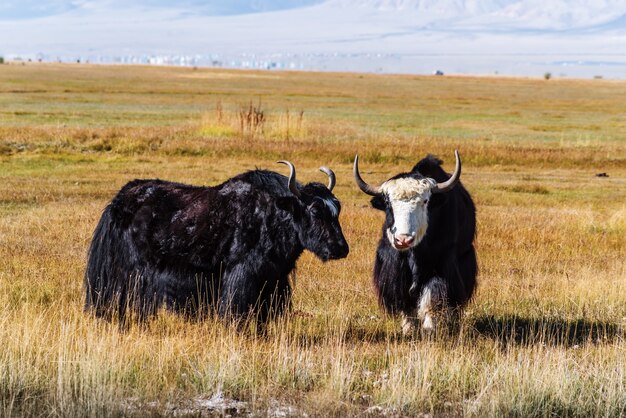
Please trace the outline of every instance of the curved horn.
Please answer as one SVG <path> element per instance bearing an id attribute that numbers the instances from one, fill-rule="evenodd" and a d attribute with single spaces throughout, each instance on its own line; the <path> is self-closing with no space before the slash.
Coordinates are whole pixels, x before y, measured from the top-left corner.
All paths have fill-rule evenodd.
<path id="1" fill-rule="evenodd" d="M 358 155 L 356 155 L 354 162 L 354 167 L 353 171 L 355 180 L 360 189 L 365 193 L 372 196 L 377 196 L 381 194 L 379 187 L 375 187 L 368 184 L 362 179 L 359 173 L 358 162 Z"/>
<path id="2" fill-rule="evenodd" d="M 447 181 L 441 183 L 437 183 L 437 185 L 432 189 L 432 193 L 441 193 L 446 192 L 452 189 L 456 185 L 460 178 L 461 172 L 461 162 L 458 150 L 455 150 L 455 154 L 456 162 L 455 171 Z"/>
<path id="3" fill-rule="evenodd" d="M 336 181 L 336 177 L 333 171 L 329 168 L 325 166 L 320 166 L 319 170 L 326 174 L 329 178 L 329 182 L 327 187 L 331 193 L 334 187 L 335 187 Z"/>
<path id="4" fill-rule="evenodd" d="M 298 189 L 296 185 L 296 171 L 294 165 L 290 162 L 286 160 L 280 160 L 276 162 L 279 163 L 287 165 L 290 169 L 290 173 L 288 181 L 288 186 L 290 191 L 297 197 L 301 197 L 300 191 Z"/>

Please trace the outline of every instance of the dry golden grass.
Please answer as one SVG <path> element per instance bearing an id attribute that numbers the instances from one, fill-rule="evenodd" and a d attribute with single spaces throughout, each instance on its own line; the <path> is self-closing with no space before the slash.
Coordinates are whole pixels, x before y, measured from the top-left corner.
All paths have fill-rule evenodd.
<path id="1" fill-rule="evenodd" d="M 0 415 L 40 416 L 249 414 L 280 416 L 406 415 L 619 416 L 626 415 L 626 180 L 626 82 L 502 79 L 221 71 L 162 68 L 44 65 L 0 66 Z M 82 278 L 90 235 L 106 202 L 128 179 L 155 177 L 197 184 L 215 184 L 254 166 L 284 171 L 274 161 L 285 157 L 297 164 L 300 181 L 326 181 L 316 167 L 329 164 L 337 173 L 336 195 L 343 201 L 342 224 L 351 249 L 348 259 L 323 264 L 308 253 L 299 260 L 292 313 L 272 325 L 266 337 L 242 333 L 217 321 L 191 322 L 165 312 L 145 327 L 134 326 L 125 333 L 82 312 Z M 430 340 L 401 338 L 397 321 L 380 313 L 371 288 L 371 268 L 382 217 L 352 183 L 350 163 L 357 150 L 362 157 L 362 173 L 372 183 L 409 168 L 428 151 L 450 162 L 453 148 L 459 148 L 464 162 L 463 180 L 478 206 L 479 290 L 465 313 L 459 333 Z M 254 135 L 239 129 L 239 110 L 260 100 L 265 119 Z"/>

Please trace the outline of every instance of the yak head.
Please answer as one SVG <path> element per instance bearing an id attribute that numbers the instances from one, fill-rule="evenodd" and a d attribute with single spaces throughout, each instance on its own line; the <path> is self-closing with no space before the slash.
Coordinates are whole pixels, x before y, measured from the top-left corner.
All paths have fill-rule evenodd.
<path id="1" fill-rule="evenodd" d="M 299 239 L 303 247 L 311 251 L 323 261 L 345 258 L 348 254 L 349 247 L 345 239 L 338 219 L 341 209 L 340 201 L 331 193 L 336 181 L 334 172 L 326 167 L 320 167 L 320 170 L 329 176 L 329 182 L 328 186 L 315 182 L 304 185 L 297 185 L 295 167 L 288 161 L 282 160 L 278 162 L 288 165 L 290 169 L 290 175 L 288 181 L 288 187 L 294 197 L 280 198 L 278 204 L 281 209 L 290 210 L 294 215 L 294 220 Z"/>
<path id="2" fill-rule="evenodd" d="M 372 196 L 372 207 L 385 211 L 386 215 L 384 232 L 389 242 L 396 250 L 405 251 L 418 245 L 425 235 L 428 225 L 428 203 L 432 194 L 446 192 L 452 189 L 459 180 L 461 172 L 461 163 L 458 151 L 455 150 L 456 164 L 455 171 L 447 181 L 440 183 L 415 171 L 397 175 L 386 181 L 379 186 L 372 186 L 363 181 L 359 173 L 358 162 L 358 156 L 355 157 L 354 166 L 355 181 L 363 192 Z"/>

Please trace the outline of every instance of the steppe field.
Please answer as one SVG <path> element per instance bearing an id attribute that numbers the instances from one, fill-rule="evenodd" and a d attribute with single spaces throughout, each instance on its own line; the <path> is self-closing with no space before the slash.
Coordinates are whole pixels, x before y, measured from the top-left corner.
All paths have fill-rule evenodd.
<path id="1" fill-rule="evenodd" d="M 233 71 L 213 69 L 42 64 L 0 65 L 0 416 L 412 416 L 581 416 L 626 417 L 626 81 L 412 76 Z M 240 172 L 258 167 L 288 172 L 276 159 L 289 159 L 297 165 L 299 181 L 328 181 L 317 167 L 328 164 L 337 174 L 336 195 L 342 202 L 341 224 L 351 248 L 347 259 L 323 263 L 307 252 L 298 261 L 292 312 L 272 324 L 265 336 L 226 325 L 217 320 L 190 321 L 165 311 L 148 323 L 124 329 L 84 313 L 82 283 L 89 240 L 104 206 L 127 181 L 137 178 L 159 178 L 200 185 L 215 185 Z M 399 321 L 382 313 L 374 296 L 370 273 L 383 218 L 354 183 L 350 166 L 358 151 L 364 178 L 374 184 L 409 168 L 428 152 L 441 157 L 448 172 L 454 169 L 454 149 L 459 149 L 463 162 L 462 180 L 476 202 L 478 213 L 477 251 L 480 269 L 478 291 L 464 313 L 459 331 L 428 338 L 401 336 Z"/>

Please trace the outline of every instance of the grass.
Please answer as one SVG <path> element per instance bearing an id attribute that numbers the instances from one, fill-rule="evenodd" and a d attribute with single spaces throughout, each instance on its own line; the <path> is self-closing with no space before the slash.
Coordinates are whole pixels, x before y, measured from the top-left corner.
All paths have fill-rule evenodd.
<path id="1" fill-rule="evenodd" d="M 234 71 L 148 67 L 49 65 L 0 66 L 0 416 L 198 415 L 202 413 L 331 416 L 422 416 L 622 416 L 626 414 L 626 204 L 626 116 L 626 83 L 606 81 L 392 76 Z M 298 261 L 292 314 L 272 324 L 266 338 L 242 333 L 213 319 L 194 323 L 164 312 L 150 324 L 120 333 L 116 325 L 96 320 L 82 311 L 82 278 L 89 239 L 104 205 L 127 180 L 154 177 L 196 184 L 215 184 L 255 166 L 284 171 L 274 162 L 282 157 L 294 161 L 301 181 L 327 181 L 317 167 L 327 164 L 337 172 L 336 194 L 342 202 L 341 222 L 352 251 L 347 259 L 323 264 L 308 253 Z M 351 160 L 358 151 L 364 176 L 372 183 L 409 168 L 429 151 L 443 158 L 449 171 L 454 148 L 459 148 L 464 162 L 463 180 L 478 206 L 479 289 L 466 311 L 459 333 L 428 340 L 401 337 L 398 321 L 381 314 L 371 288 L 371 267 L 382 218 L 351 180 Z M 253 134 L 239 128 L 239 112 L 251 104 L 264 110 L 264 124 Z M 607 171 L 607 179 L 594 176 Z"/>

